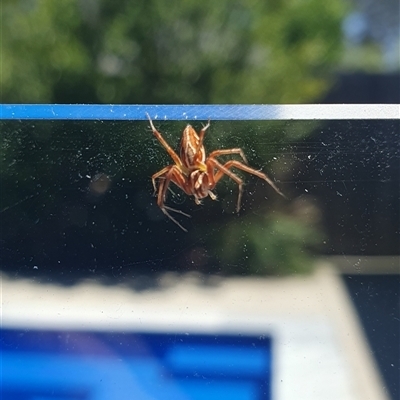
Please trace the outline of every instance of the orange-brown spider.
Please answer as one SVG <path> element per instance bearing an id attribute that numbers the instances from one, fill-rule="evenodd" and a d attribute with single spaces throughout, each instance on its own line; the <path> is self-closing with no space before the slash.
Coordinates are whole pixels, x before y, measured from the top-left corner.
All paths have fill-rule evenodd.
<path id="1" fill-rule="evenodd" d="M 243 190 L 243 181 L 229 169 L 236 168 L 254 175 L 264 180 L 281 196 L 285 197 L 275 185 L 273 181 L 265 174 L 250 167 L 236 160 L 229 160 L 223 165 L 215 158 L 224 155 L 238 154 L 247 165 L 247 160 L 241 148 L 215 150 L 206 157 L 205 149 L 203 143 L 205 133 L 210 125 L 210 120 L 201 130 L 198 135 L 191 125 L 187 125 L 183 132 L 180 147 L 180 156 L 172 149 L 155 127 L 148 113 L 146 113 L 153 133 L 171 157 L 174 163 L 162 169 L 151 177 L 155 193 L 157 196 L 157 203 L 163 213 L 181 228 L 182 230 L 187 231 L 168 211 L 176 212 L 190 218 L 190 215 L 178 210 L 165 205 L 166 193 L 171 182 L 180 188 L 188 195 L 192 195 L 197 205 L 201 204 L 201 199 L 210 196 L 212 200 L 216 200 L 217 196 L 212 191 L 221 178 L 226 175 L 238 184 L 239 190 L 236 211 L 239 212 Z M 156 179 L 160 180 L 158 189 L 156 183 Z"/>

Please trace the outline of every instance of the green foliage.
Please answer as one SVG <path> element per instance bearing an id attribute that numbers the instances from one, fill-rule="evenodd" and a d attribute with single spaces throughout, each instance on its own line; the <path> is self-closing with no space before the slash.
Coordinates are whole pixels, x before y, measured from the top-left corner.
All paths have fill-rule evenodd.
<path id="1" fill-rule="evenodd" d="M 361 71 L 369 73 L 379 73 L 385 70 L 385 66 L 383 52 L 381 47 L 376 43 L 370 43 L 365 43 L 361 46 L 348 46 L 343 56 L 341 63 L 341 70 L 348 72 Z M 400 62 L 398 62 L 399 66 L 400 68 Z"/>
<path id="2" fill-rule="evenodd" d="M 230 223 L 224 228 L 219 240 L 217 253 L 223 271 L 231 273 L 267 275 L 279 274 L 302 273 L 310 272 L 314 266 L 312 251 L 321 246 L 321 234 L 317 228 L 309 225 L 303 221 L 283 214 L 273 215 L 263 217 L 249 217 L 245 219 L 245 223 L 250 225 L 251 229 L 244 229 L 243 221 Z"/>
<path id="3" fill-rule="evenodd" d="M 275 103 L 308 102 L 318 98 L 329 86 L 329 75 L 340 54 L 341 46 L 340 24 L 344 13 L 344 0 L 333 0 L 329 2 L 288 0 L 237 0 L 171 1 L 157 0 L 127 1 L 97 0 L 85 1 L 21 0 L 2 3 L 2 102 L 115 103 Z"/>
<path id="4" fill-rule="evenodd" d="M 306 198 L 298 198 L 292 208 L 298 208 L 295 213 L 274 212 L 256 215 L 249 215 L 245 218 L 240 217 L 227 223 L 212 240 L 217 242 L 216 248 L 219 262 L 224 272 L 243 274 L 271 275 L 309 272 L 315 267 L 311 254 L 322 247 L 324 238 L 320 231 L 316 218 L 318 214 L 317 208 Z M 250 228 L 246 229 L 247 223 Z"/>

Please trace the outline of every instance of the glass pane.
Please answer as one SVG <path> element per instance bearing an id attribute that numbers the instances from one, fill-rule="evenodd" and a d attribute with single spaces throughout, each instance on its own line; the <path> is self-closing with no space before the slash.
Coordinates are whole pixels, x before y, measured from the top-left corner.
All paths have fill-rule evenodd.
<path id="1" fill-rule="evenodd" d="M 3 226 L 1 259 L 5 270 L 9 267 L 18 274 L 38 276 L 52 272 L 51 279 L 74 281 L 86 276 L 98 277 L 100 273 L 109 279 L 122 279 L 142 273 L 168 270 L 250 274 L 301 272 L 309 266 L 309 259 L 303 258 L 318 251 L 329 254 L 395 254 L 397 250 L 398 192 L 398 123 L 394 121 L 213 121 L 204 139 L 206 153 L 221 149 L 242 148 L 250 167 L 267 174 L 287 199 L 279 195 L 269 184 L 258 177 L 235 168 L 231 169 L 244 183 L 240 212 L 236 212 L 239 190 L 238 183 L 224 175 L 212 191 L 217 198 L 205 197 L 199 205 L 172 182 L 166 193 L 165 205 L 189 215 L 168 212 L 187 232 L 162 213 L 153 192 L 151 176 L 173 162 L 167 152 L 154 137 L 146 121 L 1 121 L 3 153 L 1 213 Z M 178 152 L 184 122 L 154 122 L 170 146 Z M 239 154 L 217 157 L 223 163 L 232 158 L 244 164 Z M 194 121 L 194 127 L 199 131 L 203 124 Z"/>
<path id="2" fill-rule="evenodd" d="M 118 120 L 77 117 L 50 119 L 1 119 L 1 215 L 0 260 L 3 276 L 3 394 L 5 399 L 51 398 L 80 399 L 127 398 L 126 393 L 144 398 L 206 399 L 286 399 L 301 394 L 302 398 L 351 398 L 356 393 L 383 393 L 381 377 L 375 369 L 370 347 L 386 380 L 396 369 L 398 344 L 395 325 L 398 284 L 399 158 L 399 119 L 383 118 L 379 109 L 376 118 L 315 118 L 308 114 L 258 120 L 256 111 L 251 118 L 212 118 L 204 137 L 205 157 L 193 169 L 187 163 L 197 141 L 185 142 L 181 153 L 181 140 L 189 121 L 198 134 L 208 121 L 202 117 L 178 121 L 153 119 L 154 126 L 183 162 L 176 167 L 167 150 L 153 134 L 144 112 L 140 121 L 119 115 Z M 375 286 L 353 276 L 368 271 L 376 275 L 387 273 L 392 285 Z M 363 320 L 360 328 L 339 276 L 341 272 Z M 175 171 L 163 197 L 156 195 L 165 187 L 168 171 Z M 232 148 L 232 154 L 211 152 Z M 309 375 L 319 377 L 310 387 Z M 150 178 L 159 171 L 154 187 Z M 368 384 L 356 386 L 368 375 Z M 370 349 L 364 342 L 364 333 L 369 340 Z M 379 287 L 389 288 L 386 293 L 379 292 Z M 243 197 L 238 202 L 242 182 Z"/>

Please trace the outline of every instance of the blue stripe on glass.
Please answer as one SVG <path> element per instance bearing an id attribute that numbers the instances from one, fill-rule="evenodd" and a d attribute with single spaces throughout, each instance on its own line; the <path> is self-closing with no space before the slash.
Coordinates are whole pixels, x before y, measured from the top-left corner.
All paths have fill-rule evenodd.
<path id="1" fill-rule="evenodd" d="M 7 120 L 21 120 L 25 119 L 32 120 L 40 120 L 44 119 L 53 120 L 146 120 L 146 112 L 155 120 L 279 120 L 343 120 L 366 119 L 400 119 L 399 105 L 393 104 L 378 105 L 362 104 L 288 105 L 67 105 L 45 104 L 1 104 L 0 109 L 0 119 Z"/>

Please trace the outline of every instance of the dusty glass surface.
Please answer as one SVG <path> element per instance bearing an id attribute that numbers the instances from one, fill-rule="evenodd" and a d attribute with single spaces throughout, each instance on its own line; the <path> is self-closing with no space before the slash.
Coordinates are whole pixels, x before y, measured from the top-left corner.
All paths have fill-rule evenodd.
<path id="1" fill-rule="evenodd" d="M 173 214 L 188 231 L 184 232 L 157 208 L 150 177 L 172 162 L 167 153 L 152 135 L 148 122 L 118 121 L 2 121 L 1 126 L 2 137 L 1 256 L 2 268 L 18 275 L 40 276 L 51 272 L 49 279 L 74 280 L 87 276 L 121 279 L 143 272 L 155 272 L 165 269 L 184 271 L 193 269 L 213 273 L 284 273 L 301 271 L 302 263 L 289 262 L 285 270 L 284 252 L 278 248 L 297 250 L 297 257 L 317 251 L 328 254 L 358 254 L 369 255 L 397 253 L 399 156 L 398 125 L 396 121 L 272 121 L 212 122 L 204 143 L 207 152 L 222 148 L 242 148 L 248 158 L 249 165 L 268 174 L 286 196 L 287 200 L 276 194 L 267 183 L 254 176 L 238 171 L 245 183 L 242 208 L 238 215 L 235 211 L 238 188 L 227 176 L 220 181 L 215 190 L 218 199 L 213 202 L 209 196 L 199 205 L 172 184 L 165 203 L 188 214 L 191 218 L 178 214 Z M 178 149 L 185 122 L 155 121 L 156 126 L 174 149 Z M 273 260 L 265 270 L 251 269 L 251 263 L 260 264 L 260 259 Z M 256 243 L 261 234 L 266 246 Z M 266 248 L 274 246 L 276 254 L 270 254 Z M 202 125 L 195 121 L 193 125 L 198 131 Z M 221 160 L 237 157 L 228 155 Z"/>

